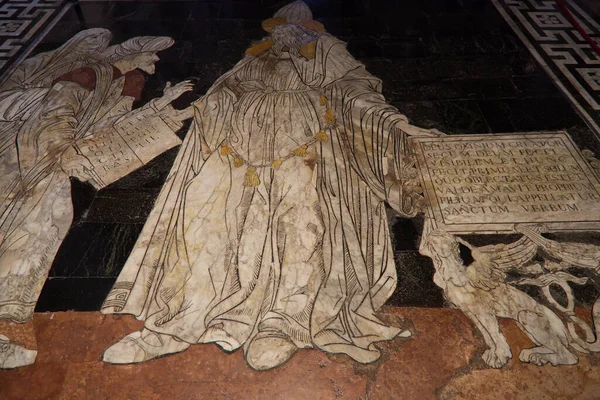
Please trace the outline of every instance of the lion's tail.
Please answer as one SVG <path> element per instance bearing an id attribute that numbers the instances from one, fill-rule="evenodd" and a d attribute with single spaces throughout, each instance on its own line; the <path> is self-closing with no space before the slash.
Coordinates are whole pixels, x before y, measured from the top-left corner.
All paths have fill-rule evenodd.
<path id="1" fill-rule="evenodd" d="M 595 352 L 600 352 L 600 338 L 597 336 L 600 331 L 600 296 L 593 305 L 592 312 L 592 322 L 593 328 L 576 316 L 572 316 L 567 324 L 569 333 L 571 338 L 570 345 L 576 350 L 584 353 Z M 581 337 L 577 330 L 577 326 L 584 332 L 585 339 Z"/>

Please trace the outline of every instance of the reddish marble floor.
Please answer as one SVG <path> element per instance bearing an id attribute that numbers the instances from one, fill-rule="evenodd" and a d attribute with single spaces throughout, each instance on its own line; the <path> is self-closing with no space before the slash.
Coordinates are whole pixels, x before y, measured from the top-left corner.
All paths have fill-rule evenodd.
<path id="1" fill-rule="evenodd" d="M 467 318 L 458 311 L 446 309 L 387 308 L 383 316 L 389 322 L 409 327 L 414 334 L 412 339 L 399 339 L 381 345 L 382 358 L 372 365 L 360 365 L 343 356 L 328 355 L 319 351 L 300 350 L 289 363 L 278 369 L 260 373 L 252 370 L 245 364 L 241 351 L 228 354 L 213 345 L 197 345 L 185 352 L 138 365 L 124 366 L 107 365 L 101 362 L 102 350 L 127 333 L 140 328 L 141 324 L 130 317 L 104 316 L 98 313 L 56 313 L 38 314 L 34 321 L 38 342 L 39 355 L 35 365 L 14 370 L 0 372 L 0 399 L 294 399 L 578 399 L 600 399 L 600 357 L 581 355 L 579 365 L 569 367 L 537 367 L 520 363 L 514 359 L 501 370 L 488 369 L 479 357 L 483 350 L 483 342 Z M 503 321 L 502 326 L 515 354 L 531 344 L 512 321 Z"/>

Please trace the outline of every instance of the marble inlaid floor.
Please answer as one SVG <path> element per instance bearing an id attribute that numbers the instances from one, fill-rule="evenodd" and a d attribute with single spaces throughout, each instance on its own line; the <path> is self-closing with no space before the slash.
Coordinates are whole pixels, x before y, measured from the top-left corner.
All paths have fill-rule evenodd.
<path id="1" fill-rule="evenodd" d="M 600 135 L 600 129 L 598 125 L 600 108 L 596 99 L 598 88 L 594 77 L 600 73 L 597 65 L 600 58 L 600 47 L 593 48 L 592 44 L 598 41 L 600 26 L 593 12 L 587 11 L 583 2 L 583 9 L 577 1 L 565 1 L 549 3 L 522 1 L 514 1 L 494 0 L 493 2 L 507 22 L 544 68 L 590 126 Z"/>
<path id="2" fill-rule="evenodd" d="M 60 18 L 68 6 L 68 0 L 31 0 L 21 1 L 1 0 L 0 5 L 0 76 L 10 72 L 14 66 L 25 59 L 39 41 Z"/>
<path id="3" fill-rule="evenodd" d="M 519 39 L 489 0 L 438 2 L 373 1 L 369 2 L 331 0 L 327 2 L 309 2 L 317 19 L 325 24 L 329 32 L 348 42 L 349 52 L 366 65 L 368 71 L 383 81 L 383 92 L 388 102 L 396 107 L 416 125 L 456 134 L 503 133 L 567 129 L 580 148 L 600 154 L 600 143 L 529 50 Z M 147 77 L 140 104 L 160 95 L 166 81 L 178 82 L 191 77 L 195 83 L 194 94 L 186 93 L 179 103 L 182 107 L 205 92 L 217 78 L 237 62 L 252 40 L 261 37 L 260 21 L 275 11 L 281 2 L 254 1 L 238 2 L 226 0 L 210 2 L 180 1 L 90 1 L 73 7 L 37 47 L 38 52 L 56 48 L 81 29 L 99 27 L 110 29 L 115 43 L 140 35 L 168 35 L 176 39 L 173 47 L 161 53 L 155 74 Z M 74 222 L 56 256 L 38 305 L 37 311 L 98 310 L 114 282 L 138 236 L 177 154 L 177 149 L 171 149 L 145 166 L 97 193 L 87 184 L 73 181 Z M 441 307 L 444 303 L 440 289 L 432 282 L 433 269 L 428 259 L 416 252 L 423 221 L 400 219 L 392 212 L 387 216 L 394 236 L 395 256 L 402 279 L 391 301 L 393 305 Z M 588 284 L 583 295 L 589 305 L 600 291 Z"/>
<path id="4" fill-rule="evenodd" d="M 109 365 L 101 362 L 101 353 L 105 347 L 127 333 L 140 327 L 140 323 L 129 317 L 104 316 L 98 313 L 45 313 L 36 315 L 34 322 L 39 344 L 38 360 L 34 366 L 11 371 L 0 371 L 0 398 L 5 399 L 189 399 L 421 399 L 532 399 L 594 400 L 598 398 L 600 377 L 599 358 L 595 356 L 583 359 L 578 365 L 567 367 L 536 367 L 513 360 L 502 370 L 488 369 L 479 358 L 482 340 L 463 313 L 453 310 L 389 307 L 384 310 L 385 318 L 390 320 L 406 318 L 411 320 L 410 330 L 414 333 L 414 339 L 399 339 L 382 345 L 383 355 L 380 361 L 366 366 L 355 363 L 345 356 L 332 356 L 313 350 L 302 350 L 281 368 L 266 372 L 256 372 L 248 368 L 240 351 L 228 355 L 214 345 L 199 345 L 181 354 L 152 361 L 142 365 L 122 366 Z M 501 326 L 515 354 L 532 344 L 511 321 L 503 321 Z"/>
<path id="5" fill-rule="evenodd" d="M 20 108 L 4 98 L 2 117 L 20 152 L 29 118 L 36 129 L 47 122 L 45 109 L 65 101 L 83 107 L 78 101 L 98 89 L 102 71 L 107 88 L 117 92 L 101 101 L 126 98 L 123 106 L 110 109 L 120 116 L 137 115 L 136 133 L 170 133 L 154 143 L 158 150 L 129 174 L 115 172 L 107 186 L 98 174 L 82 178 L 80 171 L 61 166 L 64 188 L 36 219 L 43 228 L 48 215 L 61 220 L 26 250 L 0 235 L 0 285 L 17 262 L 37 258 L 31 270 L 47 265 L 49 272 L 27 282 L 27 290 L 7 285 L 12 290 L 41 295 L 27 304 L 35 319 L 12 339 L 39 352 L 33 365 L 0 372 L 0 399 L 499 399 L 600 399 L 600 207 L 600 142 L 597 129 L 600 55 L 566 23 L 553 2 L 526 0 L 306 0 L 316 20 L 294 19 L 292 26 L 308 29 L 298 55 L 268 42 L 266 51 L 255 43 L 275 28 L 261 23 L 290 1 L 272 0 L 159 1 L 85 0 L 63 7 L 64 14 L 31 52 L 30 57 L 63 48 L 76 72 L 58 69 L 62 57 L 48 58 L 56 77 L 29 81 L 0 93 L 33 91 L 42 106 L 9 121 Z M 197 328 L 210 317 L 187 320 L 218 292 L 227 300 L 255 289 L 261 269 L 235 268 L 225 278 L 218 273 L 235 263 L 226 244 L 245 235 L 214 238 L 231 228 L 232 213 L 215 216 L 202 210 L 228 202 L 204 196 L 232 177 L 227 196 L 251 189 L 278 207 L 284 196 L 276 201 L 260 192 L 268 172 L 288 171 L 283 183 L 315 182 L 314 165 L 324 165 L 337 173 L 359 170 L 358 182 L 344 181 L 342 193 L 299 192 L 290 201 L 294 217 L 270 238 L 283 239 L 270 243 L 286 257 L 255 255 L 253 268 L 288 262 L 312 245 L 314 250 L 283 278 L 267 274 L 278 290 L 263 289 L 264 298 L 274 297 L 269 311 L 256 298 L 227 305 L 218 324 Z M 315 107 L 316 130 L 299 129 L 311 116 L 247 108 L 249 130 L 286 116 L 277 128 L 310 137 L 285 154 L 253 163 L 228 142 L 191 144 L 189 127 L 212 119 L 230 95 L 282 96 L 291 93 L 304 99 L 302 111 Z M 346 350 L 334 352 L 299 349 L 287 364 L 260 373 L 242 348 L 227 353 L 213 344 L 194 344 L 187 351 L 132 365 L 117 365 L 122 348 L 103 362 L 103 351 L 145 325 L 128 315 L 103 315 L 98 311 L 122 313 L 124 306 L 160 308 L 183 292 L 161 339 L 171 338 L 177 348 L 183 335 L 191 342 L 216 341 L 233 347 L 253 323 L 247 344 L 266 331 L 289 344 Z M 333 67 L 346 89 L 365 81 L 367 93 L 376 94 L 379 77 L 386 103 L 373 102 L 384 111 L 391 104 L 395 126 L 388 128 L 380 112 L 381 124 L 363 126 L 360 106 L 340 107 L 342 93 L 298 84 L 289 58 L 328 60 L 315 50 L 323 29 L 347 43 L 348 54 L 333 51 Z M 474 201 L 468 193 L 482 178 L 498 175 L 526 180 L 522 186 L 501 185 L 503 200 L 523 209 L 508 209 L 504 202 L 477 209 L 449 205 Z M 269 72 L 249 80 L 238 69 L 213 104 L 198 102 L 218 79 L 246 55 L 255 54 Z M 335 128 L 348 133 L 358 119 L 360 135 L 376 143 L 356 142 L 357 165 L 316 150 L 336 142 Z M 175 220 L 177 216 L 194 227 L 171 234 L 185 250 L 159 243 L 160 257 L 144 264 L 151 247 L 145 240 Z M 162 268 L 178 257 L 162 252 L 174 248 L 193 262 L 163 281 L 163 275 L 125 274 L 136 263 Z M 309 303 L 303 311 L 289 314 L 294 329 L 262 327 L 264 321 L 245 322 L 253 312 L 288 310 Z M 594 0 L 567 1 L 594 40 L 600 33 Z M 194 172 L 161 203 L 172 167 L 187 150 L 203 155 L 202 161 L 185 159 L 180 170 Z M 102 147 L 98 138 L 79 133 L 68 150 L 95 160 L 93 146 Z M 274 210 L 241 194 L 237 212 L 247 206 L 243 219 Z M 29 159 L 0 158 L 0 173 L 22 174 Z M 314 254 L 343 269 L 308 277 Z M 157 213 L 174 205 L 177 193 L 186 193 L 177 213 L 157 224 Z M 52 242 L 57 254 L 52 258 L 42 256 L 55 226 L 64 237 Z M 77 33 L 88 29 L 90 43 L 102 51 L 78 48 Z M 510 172 L 455 168 L 498 162 Z M 312 297 L 334 317 L 312 319 Z M 333 253 L 325 255 L 323 240 L 310 241 L 322 224 Z M 382 150 L 382 157 L 372 156 L 384 137 L 403 138 Z M 71 97 L 47 100 L 45 89 L 65 89 Z M 246 234 L 237 263 L 254 247 L 252 234 Z M 207 162 L 207 152 L 227 164 L 227 174 Z M 204 277 L 203 257 L 214 255 L 216 268 Z M 65 130 L 81 126 L 82 111 L 73 113 Z M 386 201 L 370 207 L 381 182 Z M 354 58 L 367 68 L 342 70 L 340 59 L 355 67 Z M 128 131 L 112 120 L 107 129 L 126 135 Z M 315 288 L 314 282 L 337 274 L 337 279 Z M 238 325 L 222 336 L 230 316 Z M 407 146 L 404 135 L 425 136 Z M 277 290 L 290 294 L 276 307 Z M 200 189 L 191 185 L 208 168 Z M 582 62 L 557 68 L 563 58 Z M 313 332 L 315 321 L 333 328 Z M 0 356 L 11 346 L 0 337 Z M 336 239 L 337 219 L 347 221 Z M 19 2 L 0 2 L 0 12 Z M 382 356 L 374 362 L 369 358 L 378 348 Z M 477 211 L 509 214 L 495 218 Z M 191 111 L 182 124 L 174 117 Z M 15 328 L 0 324 L 0 335 Z M 38 1 L 41 8 L 61 2 Z M 536 42 L 526 34 L 544 36 Z M 132 41 L 139 36 L 162 36 Z"/>

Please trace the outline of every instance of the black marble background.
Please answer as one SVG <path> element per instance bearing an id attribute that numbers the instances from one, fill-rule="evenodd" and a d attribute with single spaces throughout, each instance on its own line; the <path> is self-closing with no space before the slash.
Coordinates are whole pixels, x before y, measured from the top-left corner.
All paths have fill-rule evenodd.
<path id="1" fill-rule="evenodd" d="M 600 155 L 600 144 L 488 0 L 306 0 L 313 10 L 315 18 L 323 23 L 330 33 L 348 42 L 349 51 L 365 64 L 369 71 L 383 80 L 383 90 L 387 99 L 417 125 L 457 134 L 550 130 L 568 129 L 581 149 L 588 148 Z M 164 35 L 173 37 L 177 43 L 170 49 L 160 53 L 156 74 L 148 77 L 141 104 L 162 94 L 165 83 L 194 78 L 196 91 L 177 103 L 182 108 L 201 95 L 221 75 L 241 59 L 246 48 L 264 35 L 259 24 L 288 1 L 249 0 L 241 1 L 222 0 L 213 2 L 191 1 L 85 1 L 74 6 L 38 47 L 36 52 L 54 49 L 82 29 L 96 27 L 111 29 L 115 43 L 140 35 Z M 172 149 L 141 169 L 97 193 L 90 185 L 73 181 L 73 200 L 76 215 L 71 229 L 57 255 L 38 304 L 37 311 L 98 310 L 129 254 L 175 157 L 178 149 Z M 435 307 L 445 306 L 442 294 L 432 281 L 433 269 L 430 261 L 416 253 L 422 221 L 400 219 L 390 210 L 389 219 L 393 234 L 399 286 L 389 303 L 393 305 Z M 600 292 L 600 282 L 596 281 L 577 291 L 581 302 L 590 304 Z M 468 238 L 478 245 L 493 238 Z M 507 241 L 514 238 L 506 236 L 495 239 Z M 528 292 L 537 296 L 536 289 L 529 288 Z M 587 236 L 595 241 L 600 243 L 598 236 Z"/>

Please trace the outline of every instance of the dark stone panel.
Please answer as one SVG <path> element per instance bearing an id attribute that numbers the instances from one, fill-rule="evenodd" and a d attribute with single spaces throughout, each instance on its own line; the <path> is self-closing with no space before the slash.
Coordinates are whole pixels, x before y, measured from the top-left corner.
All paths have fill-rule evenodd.
<path id="1" fill-rule="evenodd" d="M 428 48 L 419 37 L 411 36 L 403 37 L 401 36 L 396 39 L 384 39 L 380 41 L 383 56 L 390 59 L 413 58 L 422 58 L 430 55 Z"/>
<path id="2" fill-rule="evenodd" d="M 530 53 L 520 53 L 518 54 L 511 54 L 505 55 L 501 57 L 499 62 L 506 63 L 510 65 L 514 76 L 529 76 L 533 75 L 544 76 L 548 76 L 544 70 Z"/>
<path id="3" fill-rule="evenodd" d="M 276 7 L 279 3 L 279 7 L 280 7 L 290 2 L 279 0 L 221 0 L 221 3 L 244 3 L 253 4 L 257 7 Z M 199 1 L 197 0 L 186 0 L 189 1 Z"/>
<path id="4" fill-rule="evenodd" d="M 431 29 L 437 36 L 469 36 L 486 31 L 486 21 L 481 18 L 479 14 L 473 13 L 452 12 L 429 16 L 429 20 Z M 491 28 L 487 27 L 487 31 Z"/>
<path id="5" fill-rule="evenodd" d="M 452 36 L 434 36 L 428 39 L 428 45 L 432 54 L 442 56 L 463 56 L 504 54 L 517 53 L 524 53 L 526 50 L 514 35 L 506 32 L 501 34 L 482 34 L 463 36 L 458 35 Z"/>
<path id="6" fill-rule="evenodd" d="M 377 11 L 376 5 L 360 0 L 306 0 L 305 2 L 309 5 L 315 17 L 359 17 L 370 14 Z M 278 8 L 288 3 L 287 1 L 279 1 L 276 6 L 272 8 L 274 13 Z"/>
<path id="7" fill-rule="evenodd" d="M 491 2 L 483 0 L 458 0 L 462 9 L 467 12 L 471 12 L 481 14 L 485 14 L 487 17 L 487 14 L 494 15 L 499 17 L 499 16 L 495 8 Z M 505 21 L 499 18 L 496 20 Z"/>
<path id="8" fill-rule="evenodd" d="M 572 128 L 567 131 L 572 138 L 576 144 L 581 150 L 586 149 L 592 151 L 595 155 L 596 159 L 600 160 L 600 138 L 597 138 L 593 132 L 587 127 L 581 126 Z"/>
<path id="9" fill-rule="evenodd" d="M 516 98 L 512 99 L 488 100 L 479 101 L 479 105 L 493 133 L 537 131 L 546 130 L 560 130 L 585 125 L 581 119 L 574 111 L 571 105 L 566 99 L 560 98 L 537 98 L 533 99 L 521 98 Z"/>
<path id="10" fill-rule="evenodd" d="M 348 50 L 354 57 L 359 58 L 366 58 L 383 57 L 383 50 L 381 45 L 377 41 L 370 39 L 353 39 L 348 42 L 347 46 Z"/>
<path id="11" fill-rule="evenodd" d="M 89 209 L 93 202 L 96 195 L 96 189 L 90 184 L 86 182 L 82 182 L 75 178 L 71 178 L 71 189 L 73 209 L 73 220 L 72 225 L 76 225 L 86 216 Z"/>
<path id="12" fill-rule="evenodd" d="M 226 2 L 221 4 L 221 8 L 219 14 L 219 19 L 236 19 L 240 18 L 249 19 L 264 20 L 271 17 L 276 12 L 279 7 L 275 5 L 268 5 L 258 6 L 249 2 Z"/>
<path id="13" fill-rule="evenodd" d="M 467 78 L 463 79 L 455 79 L 454 83 L 461 94 L 461 98 L 466 99 L 489 99 L 512 98 L 517 97 L 517 92 L 515 86 L 509 78 Z"/>
<path id="14" fill-rule="evenodd" d="M 40 295 L 35 311 L 40 312 L 81 311 L 98 311 L 107 295 L 115 282 L 116 278 L 49 278 L 46 282 Z"/>
<path id="15" fill-rule="evenodd" d="M 505 57 L 499 57 L 494 55 L 484 56 L 478 56 L 466 57 L 463 61 L 465 70 L 466 70 L 465 74 L 471 77 L 476 78 L 510 77 L 514 75 L 514 65 L 519 56 L 510 55 L 508 59 Z"/>
<path id="16" fill-rule="evenodd" d="M 486 235 L 475 234 L 471 235 L 458 235 L 463 239 L 470 244 L 478 247 L 490 245 L 494 245 L 499 243 L 508 244 L 516 241 L 523 235 L 517 234 L 492 234 Z"/>
<path id="17" fill-rule="evenodd" d="M 257 41 L 268 34 L 261 28 L 261 20 L 233 19 L 228 20 L 211 20 L 206 22 L 206 28 L 200 28 L 202 33 L 207 28 L 207 37 L 196 36 L 197 26 L 193 25 L 186 27 L 186 35 L 193 35 L 195 45 L 202 46 L 212 42 L 217 42 L 217 44 L 225 44 L 238 43 L 244 46 L 240 51 L 235 54 L 239 58 L 251 43 L 251 41 Z M 221 60 L 214 53 L 211 58 L 214 61 L 220 62 Z"/>
<path id="18" fill-rule="evenodd" d="M 452 80 L 418 80 L 414 81 L 407 81 L 399 82 L 394 88 L 388 88 L 388 91 L 392 93 L 390 97 L 391 101 L 426 101 L 437 100 L 460 99 L 464 97 L 463 93 L 455 84 Z"/>
<path id="19" fill-rule="evenodd" d="M 394 14 L 390 13 L 375 14 L 371 16 L 378 27 L 373 31 L 382 33 L 386 35 L 398 37 L 422 37 L 428 35 L 430 31 L 430 22 L 427 15 L 417 13 L 415 14 L 402 12 Z"/>
<path id="20" fill-rule="evenodd" d="M 517 90 L 519 98 L 536 97 L 562 97 L 563 95 L 547 75 L 536 75 L 532 76 L 527 76 L 513 77 L 512 80 Z"/>
<path id="21" fill-rule="evenodd" d="M 125 224 L 89 223 L 85 222 L 71 228 L 58 251 L 50 271 L 50 276 L 55 277 L 114 277 L 118 276 L 142 229 L 143 224 Z"/>
<path id="22" fill-rule="evenodd" d="M 205 2 L 177 1 L 155 2 L 151 6 L 147 2 L 125 1 L 110 2 L 106 1 L 88 1 L 84 2 L 80 2 L 69 11 L 74 15 L 67 17 L 71 20 L 77 20 L 83 23 L 93 25 L 106 22 L 107 20 L 120 21 L 180 21 L 200 21 L 218 17 L 222 6 L 221 2 L 217 1 L 211 1 Z M 81 12 L 77 16 L 77 9 L 78 7 Z"/>
<path id="23" fill-rule="evenodd" d="M 542 235 L 550 239 L 562 242 L 566 242 L 585 243 L 600 246 L 600 232 L 556 232 L 552 233 L 546 233 Z"/>
<path id="24" fill-rule="evenodd" d="M 403 84 L 407 81 L 417 80 L 422 78 L 421 71 L 420 73 L 421 66 L 418 61 L 411 59 L 403 59 L 391 60 L 379 58 L 364 58 L 360 60 L 365 64 L 365 66 L 368 72 L 382 80 L 383 93 L 388 99 L 387 91 L 395 87 Z"/>
<path id="25" fill-rule="evenodd" d="M 388 225 L 392 235 L 392 237 L 394 252 L 405 251 L 418 251 L 423 225 L 423 219 L 421 215 L 411 219 L 402 218 L 394 211 L 388 207 Z"/>
<path id="26" fill-rule="evenodd" d="M 447 133 L 456 134 L 469 134 L 473 133 L 478 134 L 491 132 L 487 122 L 476 101 L 455 101 L 437 102 L 439 113 L 445 123 L 447 129 Z"/>
<path id="27" fill-rule="evenodd" d="M 143 224 L 152 210 L 154 203 L 159 192 L 156 190 L 143 191 L 139 190 L 113 190 L 101 191 L 94 199 L 85 218 L 85 222 L 90 223 L 118 223 L 129 224 L 134 223 Z"/>
<path id="28" fill-rule="evenodd" d="M 419 69 L 423 78 L 430 80 L 440 80 L 449 79 L 464 78 L 469 76 L 468 61 L 460 58 L 427 58 L 425 59 L 419 60 Z"/>
<path id="29" fill-rule="evenodd" d="M 592 306 L 600 296 L 600 278 L 596 272 L 589 270 L 580 270 L 576 271 L 571 270 L 572 274 L 588 278 L 588 282 L 583 285 L 570 284 L 573 290 L 574 296 L 578 305 Z"/>
<path id="30" fill-rule="evenodd" d="M 435 272 L 433 265 L 430 259 L 419 254 L 415 251 L 408 251 L 404 252 L 398 252 L 394 255 L 397 267 L 398 280 L 396 290 L 387 303 L 396 306 L 413 307 L 443 307 L 445 303 L 442 290 L 433 282 L 433 276 Z"/>
<path id="31" fill-rule="evenodd" d="M 441 131 L 447 131 L 447 127 L 442 117 L 437 103 L 432 101 L 421 101 L 419 102 L 397 102 L 391 103 L 402 113 L 407 117 L 412 124 L 425 128 L 431 129 L 435 128 Z"/>
<path id="32" fill-rule="evenodd" d="M 349 41 L 347 39 L 372 37 L 371 33 L 375 32 L 379 29 L 373 19 L 364 16 L 352 18 L 338 16 L 334 17 L 322 17 L 315 15 L 314 18 L 323 24 L 327 31 L 329 33 L 342 40 Z"/>
<path id="33" fill-rule="evenodd" d="M 524 101 L 516 99 L 512 100 L 492 100 L 480 101 L 479 105 L 485 117 L 492 132 L 497 133 L 503 133 L 516 131 L 515 127 L 512 121 L 513 118 L 517 118 L 512 113 L 518 113 L 518 111 L 512 110 Z M 530 121 L 530 125 L 536 123 L 536 121 Z M 537 122 L 538 126 L 541 122 Z"/>

